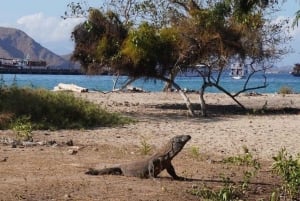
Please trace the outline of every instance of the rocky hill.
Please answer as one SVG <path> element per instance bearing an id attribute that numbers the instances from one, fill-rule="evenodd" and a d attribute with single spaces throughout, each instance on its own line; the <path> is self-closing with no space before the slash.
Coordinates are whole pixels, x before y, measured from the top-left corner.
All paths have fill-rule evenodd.
<path id="1" fill-rule="evenodd" d="M 0 58 L 19 58 L 23 59 L 29 56 L 31 60 L 43 60 L 47 62 L 47 66 L 51 68 L 70 68 L 74 66 L 69 60 L 62 57 L 58 55 L 43 47 L 33 39 L 21 30 L 16 29 L 12 28 L 0 27 Z"/>

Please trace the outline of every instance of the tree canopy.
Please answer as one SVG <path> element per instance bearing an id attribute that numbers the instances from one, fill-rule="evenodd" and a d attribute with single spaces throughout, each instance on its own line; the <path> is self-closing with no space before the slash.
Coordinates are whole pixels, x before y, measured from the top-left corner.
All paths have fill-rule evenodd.
<path id="1" fill-rule="evenodd" d="M 176 0 L 143 0 L 129 0 L 125 1 L 111 0 L 109 5 L 115 5 L 109 10 L 91 8 L 88 12 L 87 20 L 74 29 L 72 37 L 75 42 L 75 48 L 72 58 L 81 63 L 85 70 L 89 72 L 99 72 L 109 69 L 111 73 L 125 74 L 134 79 L 141 78 L 159 79 L 167 82 L 176 89 L 181 90 L 174 80 L 178 72 L 193 71 L 199 72 L 199 76 L 203 81 L 203 85 L 199 86 L 202 106 L 205 110 L 204 92 L 207 87 L 215 87 L 232 97 L 238 104 L 242 106 L 235 98 L 239 93 L 267 86 L 264 78 L 261 86 L 249 87 L 247 85 L 252 75 L 257 72 L 263 72 L 271 66 L 272 62 L 281 57 L 286 52 L 282 45 L 287 38 L 282 33 L 283 23 L 273 24 L 268 14 L 274 12 L 273 8 L 276 2 L 259 0 L 220 0 L 216 1 Z M 235 60 L 250 66 L 252 72 L 246 81 L 244 87 L 238 92 L 234 94 L 230 93 L 220 85 L 221 76 Z M 204 75 L 200 73 L 197 64 L 204 64 L 208 69 L 208 73 Z M 120 10 L 120 16 L 115 11 L 117 6 Z"/>

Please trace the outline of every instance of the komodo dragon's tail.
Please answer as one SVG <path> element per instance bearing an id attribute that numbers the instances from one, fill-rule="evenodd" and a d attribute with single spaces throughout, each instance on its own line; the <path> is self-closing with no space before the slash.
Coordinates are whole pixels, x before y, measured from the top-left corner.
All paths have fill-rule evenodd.
<path id="1" fill-rule="evenodd" d="M 121 175 L 123 174 L 121 168 L 117 167 L 113 167 L 111 168 L 106 168 L 98 170 L 93 168 L 88 168 L 90 169 L 86 172 L 85 173 L 85 174 L 94 175 L 103 175 L 107 174 L 108 175 Z"/>

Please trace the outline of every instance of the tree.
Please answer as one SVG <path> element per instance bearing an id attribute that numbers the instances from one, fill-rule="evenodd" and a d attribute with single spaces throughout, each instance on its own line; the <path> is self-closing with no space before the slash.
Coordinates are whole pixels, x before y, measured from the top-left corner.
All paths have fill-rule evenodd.
<path id="1" fill-rule="evenodd" d="M 90 9 L 89 12 L 88 19 L 84 22 L 76 26 L 72 34 L 72 38 L 75 43 L 75 48 L 72 55 L 72 59 L 80 62 L 81 66 L 89 73 L 95 74 L 101 72 L 109 70 L 109 67 L 114 66 L 119 60 L 119 53 L 122 43 L 127 36 L 127 30 L 124 26 L 119 19 L 118 15 L 112 12 L 108 12 L 104 14 L 97 9 Z"/>
<path id="2" fill-rule="evenodd" d="M 271 24 L 270 21 L 264 13 L 266 9 L 270 9 L 273 7 L 267 2 L 263 3 L 260 1 L 240 1 L 236 0 L 220 1 L 211 1 L 205 6 L 198 4 L 191 0 L 187 1 L 179 1 L 173 0 L 172 2 L 181 6 L 182 17 L 173 22 L 174 26 L 176 25 L 181 36 L 181 51 L 182 58 L 178 63 L 182 71 L 195 67 L 197 63 L 203 63 L 207 67 L 207 71 L 204 75 L 196 68 L 193 70 L 198 71 L 203 83 L 200 87 L 200 91 L 201 111 L 202 115 L 206 115 L 206 106 L 204 98 L 204 93 L 207 87 L 215 87 L 229 96 L 243 108 L 245 108 L 236 98 L 240 93 L 256 89 L 267 87 L 266 77 L 262 75 L 262 85 L 258 86 L 250 86 L 249 83 L 251 77 L 259 72 L 265 72 L 266 69 L 271 67 L 271 63 L 287 52 L 283 49 L 280 49 L 279 45 L 289 38 L 282 37 L 282 24 Z M 229 67 L 231 63 L 237 60 L 242 63 L 249 66 L 252 70 L 246 80 L 244 85 L 241 90 L 233 94 L 226 90 L 220 83 L 223 75 Z"/>
<path id="3" fill-rule="evenodd" d="M 215 87 L 229 96 L 243 108 L 246 108 L 235 98 L 242 92 L 267 87 L 266 77 L 262 76 L 262 86 L 248 86 L 250 78 L 258 72 L 263 72 L 271 66 L 266 65 L 279 58 L 285 53 L 284 49 L 280 49 L 279 45 L 286 39 L 281 35 L 282 24 L 271 24 L 265 11 L 271 12 L 272 4 L 267 1 L 255 0 L 245 0 L 203 1 L 197 2 L 193 0 L 162 0 L 160 4 L 168 5 L 164 9 L 156 6 L 156 0 L 152 1 L 135 1 L 135 6 L 125 7 L 132 9 L 132 14 L 136 13 L 136 17 L 120 17 L 111 11 L 105 13 L 99 10 L 90 9 L 88 20 L 77 27 L 72 34 L 76 45 L 73 58 L 79 60 L 86 68 L 95 67 L 101 69 L 109 67 L 112 72 L 123 73 L 134 79 L 144 78 L 149 79 L 159 79 L 167 82 L 181 92 L 192 116 L 195 114 L 187 97 L 175 81 L 178 72 L 193 71 L 197 72 L 204 83 L 200 86 L 201 114 L 206 116 L 206 106 L 204 98 L 204 94 L 207 87 Z M 236 61 L 249 65 L 252 70 L 245 82 L 244 86 L 239 92 L 232 94 L 222 87 L 221 82 L 222 76 L 229 67 L 231 63 Z M 200 63 L 208 68 L 205 74 L 195 66 Z M 129 1 L 112 1 L 122 3 L 126 2 L 133 3 Z M 138 18 L 138 21 L 131 21 Z"/>

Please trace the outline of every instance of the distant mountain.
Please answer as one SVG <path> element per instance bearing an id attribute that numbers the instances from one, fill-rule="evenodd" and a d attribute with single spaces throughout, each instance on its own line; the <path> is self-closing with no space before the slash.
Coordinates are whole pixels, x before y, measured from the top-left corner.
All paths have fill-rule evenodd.
<path id="1" fill-rule="evenodd" d="M 75 66 L 69 60 L 62 57 L 58 55 L 43 47 L 33 39 L 21 30 L 16 29 L 12 28 L 0 27 L 0 58 L 18 58 L 22 59 L 29 56 L 30 60 L 44 60 L 50 68 L 72 68 Z"/>

